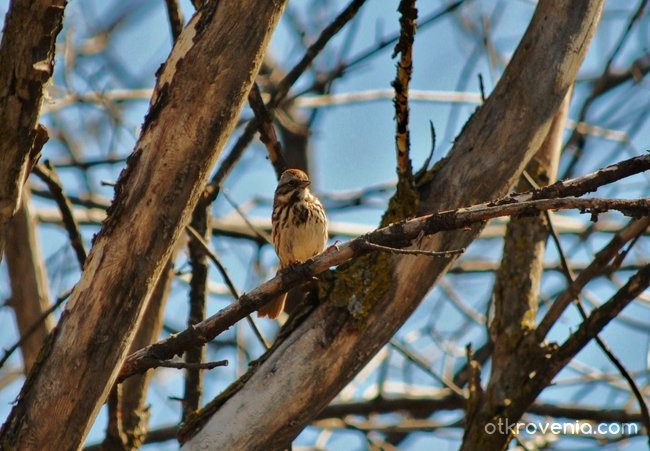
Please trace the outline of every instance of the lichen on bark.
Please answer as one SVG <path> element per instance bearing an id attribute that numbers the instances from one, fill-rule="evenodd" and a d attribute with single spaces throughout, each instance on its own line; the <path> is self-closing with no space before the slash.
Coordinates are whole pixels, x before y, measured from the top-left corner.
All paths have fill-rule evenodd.
<path id="1" fill-rule="evenodd" d="M 393 278 L 392 256 L 386 252 L 371 252 L 338 267 L 331 278 L 330 276 L 319 289 L 320 299 L 327 299 L 339 307 L 346 308 L 354 319 L 362 323 L 376 303 L 386 295 L 394 285 Z M 380 223 L 380 227 L 384 227 L 390 224 L 416 215 L 420 200 L 420 193 L 405 180 L 402 187 L 398 186 L 396 193 L 392 196 Z"/>

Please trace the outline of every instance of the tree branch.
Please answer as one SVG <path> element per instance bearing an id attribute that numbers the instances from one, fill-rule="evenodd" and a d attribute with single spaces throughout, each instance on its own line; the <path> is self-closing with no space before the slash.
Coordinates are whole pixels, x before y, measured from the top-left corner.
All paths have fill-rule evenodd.
<path id="1" fill-rule="evenodd" d="M 34 221 L 29 189 L 23 192 L 21 207 L 11 219 L 7 228 L 7 241 L 5 249 L 5 253 L 11 287 L 11 295 L 10 304 L 15 313 L 19 334 L 21 338 L 21 351 L 23 359 L 23 371 L 25 376 L 29 373 L 48 334 L 54 326 L 54 320 L 52 316 L 42 314 L 49 308 L 48 279 L 38 240 L 36 225 Z M 0 368 L 5 360 L 4 356 L 0 362 Z M 9 351 L 5 350 L 6 356 L 10 355 Z"/>
<path id="2" fill-rule="evenodd" d="M 278 140 L 272 120 L 272 115 L 266 107 L 262 99 L 261 93 L 258 85 L 256 82 L 251 89 L 248 97 L 249 103 L 254 112 L 260 135 L 260 139 L 266 147 L 271 162 L 275 170 L 278 180 L 282 173 L 287 167 L 282 151 L 281 146 Z"/>
<path id="3" fill-rule="evenodd" d="M 642 268 L 628 280 L 628 282 L 622 287 L 605 303 L 591 312 L 589 316 L 556 352 L 551 362 L 549 362 L 550 366 L 555 369 L 555 373 L 561 368 L 581 350 L 587 343 L 596 337 L 598 333 L 630 303 L 650 285 L 650 263 Z"/>
<path id="4" fill-rule="evenodd" d="M 535 332 L 538 342 L 543 342 L 551 328 L 556 322 L 571 302 L 577 298 L 579 294 L 587 283 L 605 272 L 608 264 L 616 257 L 623 246 L 632 239 L 647 229 L 650 225 L 650 216 L 629 222 L 631 223 L 615 235 L 610 242 L 597 253 L 593 260 L 555 300 L 540 323 Z"/>
<path id="5" fill-rule="evenodd" d="M 274 296 L 286 291 L 306 281 L 329 268 L 370 252 L 368 242 L 391 247 L 406 247 L 413 240 L 423 235 L 429 235 L 444 231 L 460 229 L 500 216 L 530 214 L 541 211 L 560 209 L 577 209 L 594 214 L 613 209 L 627 214 L 642 215 L 650 213 L 650 199 L 621 200 L 562 198 L 558 199 L 541 199 L 519 202 L 510 200 L 505 204 L 490 206 L 480 206 L 429 215 L 393 224 L 327 250 L 318 256 L 303 263 L 282 271 L 275 277 L 252 291 L 240 297 L 238 301 L 193 327 L 141 350 L 128 357 L 118 377 L 118 381 L 148 369 L 144 360 L 147 356 L 168 359 L 180 354 L 191 347 L 203 345 L 249 314 L 258 309 Z"/>
<path id="6" fill-rule="evenodd" d="M 328 43 L 357 13 L 366 0 L 352 0 L 348 5 L 321 33 L 317 39 L 307 50 L 301 59 L 278 84 L 269 101 L 265 106 L 272 118 L 276 107 L 284 100 L 292 86 L 307 69 Z M 206 188 L 206 193 L 210 203 L 215 200 L 220 186 L 241 156 L 253 137 L 258 128 L 257 120 L 253 120 L 248 123 L 243 132 L 226 157 Z"/>
<path id="7" fill-rule="evenodd" d="M 400 60 L 397 65 L 397 73 L 392 85 L 395 91 L 394 101 L 396 122 L 396 142 L 398 185 L 398 197 L 404 198 L 401 190 L 414 190 L 413 170 L 410 158 L 409 107 L 408 103 L 409 87 L 413 67 L 412 60 L 412 50 L 416 29 L 417 11 L 414 0 L 401 0 L 398 10 L 401 14 L 400 21 L 400 38 L 394 49 L 393 57 L 400 53 Z"/>
<path id="8" fill-rule="evenodd" d="M 282 13 L 286 0 L 263 2 L 223 0 L 206 4 L 185 28 L 159 75 L 150 108 L 134 151 L 115 188 L 115 198 L 86 262 L 84 271 L 58 324 L 56 330 L 27 381 L 0 434 L 1 446 L 12 448 L 26 442 L 37 449 L 45 449 L 55 442 L 60 449 L 77 449 L 81 444 L 115 380 L 156 283 L 207 181 L 210 172 L 232 131 L 257 72 L 271 35 Z M 191 111 L 192 121 L 179 121 L 178 117 Z M 198 78 L 211 83 L 195 83 Z"/>
<path id="9" fill-rule="evenodd" d="M 64 226 L 69 236 L 71 244 L 76 256 L 81 272 L 83 270 L 87 254 L 80 232 L 79 226 L 74 216 L 71 203 L 63 191 L 63 187 L 52 167 L 49 167 L 46 162 L 46 166 L 38 165 L 34 167 L 33 172 L 37 176 L 46 184 L 61 213 Z"/>
<path id="10" fill-rule="evenodd" d="M 0 137 L 0 173 L 4 175 L 0 180 L 0 261 L 2 257 L 7 223 L 19 207 L 22 187 L 28 175 L 29 167 L 35 164 L 42 145 L 47 139 L 47 131 L 37 125 L 38 117 L 44 94 L 44 87 L 52 75 L 54 64 L 55 42 L 61 28 L 66 0 L 35 1 L 29 0 L 17 0 L 11 2 L 5 20 L 0 47 Z"/>
<path id="11" fill-rule="evenodd" d="M 205 239 L 212 235 L 209 226 L 211 215 L 210 203 L 209 205 L 203 196 L 197 204 L 192 215 L 191 225 L 187 229 L 192 231 L 188 245 L 191 274 L 187 327 L 191 328 L 205 319 L 205 315 L 207 299 L 207 288 L 209 267 L 207 256 Z M 203 388 L 203 373 L 200 366 L 206 355 L 202 346 L 186 350 L 184 358 L 186 366 L 184 389 L 182 404 L 182 420 L 186 420 L 200 405 Z"/>
<path id="12" fill-rule="evenodd" d="M 167 9 L 168 16 L 173 42 L 175 43 L 178 39 L 183 29 L 184 21 L 183 13 L 178 0 L 165 0 Z"/>
<path id="13" fill-rule="evenodd" d="M 219 447 L 242 446 L 279 448 L 288 444 L 322 407 L 331 400 L 390 338 L 415 309 L 434 283 L 449 267 L 453 259 L 418 257 L 374 253 L 358 259 L 328 275 L 319 285 L 323 302 L 290 329 L 265 358 L 239 382 L 204 409 L 204 413 L 184 429 L 187 449 L 208 445 Z M 533 19 L 505 71 L 491 95 L 466 124 L 448 156 L 425 175 L 421 183 L 419 208 L 416 215 L 424 215 L 479 203 L 502 197 L 508 192 L 546 136 L 555 112 L 575 78 L 597 25 L 602 9 L 602 1 L 582 0 L 543 0 L 538 3 Z M 465 248 L 476 236 L 481 227 L 477 225 L 470 228 L 423 237 L 417 248 L 434 251 Z M 252 398 L 256 404 L 274 406 L 274 415 L 252 415 Z M 289 388 L 302 394 L 299 400 L 282 398 Z M 560 69 L 556 71 L 539 70 L 551 66 Z M 226 422 L 237 427 L 222 428 Z M 317 382 L 313 379 L 312 374 L 319 374 Z"/>

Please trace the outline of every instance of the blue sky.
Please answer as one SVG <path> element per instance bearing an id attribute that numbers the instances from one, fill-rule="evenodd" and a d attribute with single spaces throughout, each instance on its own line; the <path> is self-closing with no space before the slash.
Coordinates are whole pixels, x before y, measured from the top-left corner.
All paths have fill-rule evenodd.
<path id="1" fill-rule="evenodd" d="M 457 91 L 478 93 L 478 74 L 482 74 L 488 96 L 531 18 L 536 2 L 523 0 L 474 0 L 461 10 L 468 23 L 481 27 L 480 16 L 491 19 L 490 38 L 500 58 L 491 58 L 473 32 L 461 31 L 460 17 L 451 15 L 416 33 L 412 89 L 431 91 Z M 311 139 L 315 189 L 323 193 L 339 193 L 394 181 L 394 110 L 390 99 L 323 108 L 316 121 Z M 153 87 L 155 71 L 170 52 L 171 39 L 163 1 L 138 1 L 136 12 L 125 21 L 101 55 L 85 55 L 79 70 L 66 74 L 64 61 L 58 56 L 54 86 L 68 85 L 78 91 Z M 54 129 L 63 124 L 82 143 L 84 156 L 128 155 L 134 144 L 149 102 L 140 100 L 124 108 L 122 125 L 110 124 L 98 106 L 74 107 L 42 119 Z M 455 136 L 474 109 L 475 105 L 411 102 L 411 154 L 414 167 L 419 168 L 430 150 L 429 120 L 437 130 L 436 160 L 448 151 Z M 327 70 L 343 54 L 350 58 L 398 30 L 397 0 L 368 0 L 355 24 L 354 38 L 344 52 L 340 48 L 349 34 L 342 32 L 314 64 L 320 70 Z M 440 300 L 448 296 L 442 287 L 436 287 L 397 336 L 407 341 L 411 333 L 433 324 L 442 337 L 481 345 L 485 339 L 484 329 L 472 327 L 460 336 L 454 335 L 465 319 L 456 309 Z M 255 198 L 271 199 L 276 177 L 260 142 L 255 142 L 225 184 L 230 196 L 241 205 Z M 211 243 L 226 263 L 235 282 L 242 291 L 251 289 L 272 272 L 275 256 L 268 246 L 262 253 L 263 267 L 250 269 L 258 248 L 247 243 L 216 240 Z M 86 39 L 126 7 L 122 1 L 70 2 L 59 46 L 65 38 L 78 47 L 88 43 Z M 625 85 L 597 102 L 589 118 L 602 127 L 629 131 L 635 110 L 648 108 L 648 89 Z M 56 226 L 44 226 L 39 229 L 42 250 L 48 261 L 52 298 L 73 285 L 79 276 L 65 234 Z M 605 16 L 579 77 L 586 81 L 599 74 L 625 26 L 632 6 L 625 2 L 608 2 Z M 335 94 L 387 89 L 396 75 L 391 46 L 357 67 L 332 87 Z M 627 144 L 590 136 L 586 156 L 577 167 L 577 174 L 589 172 L 602 165 L 643 153 L 650 131 L 643 122 Z M 616 321 L 602 335 L 632 371 L 647 371 L 648 334 Z M 176 369 L 156 371 L 156 383 L 151 391 L 152 427 L 177 422 L 180 406 L 168 396 L 182 396 L 182 382 Z M 490 274 L 467 276 L 450 275 L 444 278 L 475 311 L 484 314 L 494 276 Z M 347 3 L 339 1 L 291 1 L 290 10 L 301 23 L 322 27 Z M 285 17 L 276 32 L 271 45 L 271 55 L 286 68 L 302 56 L 303 50 Z M 206 378 L 206 400 L 219 393 L 246 365 L 229 350 L 209 352 L 209 359 L 229 358 L 231 365 L 217 376 Z M 331 212 L 330 219 L 374 226 L 379 222 L 387 196 L 379 196 L 376 206 Z M 403 444 L 405 449 L 457 448 L 459 430 L 434 434 L 417 434 Z M 647 15 L 612 66 L 625 67 L 649 47 Z M 175 283 L 167 313 L 167 324 L 180 330 L 185 322 L 187 285 Z M 638 176 L 625 180 L 619 187 L 600 190 L 597 195 L 623 197 L 648 196 L 648 177 Z M 97 194 L 112 199 L 112 188 L 99 185 L 99 180 L 115 181 L 122 166 L 92 169 L 91 189 Z M 414 343 L 438 371 L 446 371 L 449 365 L 436 344 L 421 335 Z M 617 395 L 609 386 L 584 395 L 589 404 L 622 405 L 627 396 L 624 391 Z M 479 256 L 497 260 L 501 252 L 501 240 L 486 240 L 471 246 L 466 257 Z M 329 449 L 362 449 L 366 442 L 357 432 L 348 431 L 334 437 Z M 596 238 L 586 246 L 569 236 L 564 247 L 580 246 L 574 261 L 587 261 L 608 237 Z M 74 170 L 58 171 L 70 195 L 87 192 L 86 182 Z M 7 348 L 16 338 L 11 309 L 0 309 L 0 323 L 7 325 L 0 333 L 0 343 Z M 577 357 L 597 368 L 612 372 L 611 366 L 598 349 L 591 345 Z M 4 418 L 23 381 L 18 380 L 0 392 L 0 413 Z M 54 138 L 46 146 L 42 155 L 55 162 L 67 157 L 60 141 Z M 587 287 L 601 303 L 616 287 L 607 280 Z M 554 331 L 554 338 L 563 338 L 578 321 L 577 314 L 569 313 Z M 572 386 L 547 390 L 544 399 L 567 399 L 580 393 Z M 544 294 L 556 293 L 565 283 L 558 274 L 548 274 L 543 281 Z M 648 304 L 634 304 L 623 313 L 630 318 L 648 319 Z M 590 88 L 584 81 L 577 86 L 571 114 L 572 119 Z M 91 443 L 102 438 L 106 420 L 103 411 L 88 439 Z M 404 361 L 392 352 L 390 376 L 399 381 Z M 422 17 L 443 7 L 443 1 L 419 1 Z M 230 298 L 212 296 L 208 305 L 209 315 L 231 302 Z M 432 386 L 428 376 L 415 368 L 411 386 Z M 357 395 L 372 387 L 377 373 L 358 381 Z M 232 207 L 221 197 L 215 204 L 216 215 L 231 213 Z M 269 217 L 270 211 L 266 204 L 250 210 L 253 217 Z M 316 431 L 306 430 L 297 442 L 306 445 L 315 440 Z M 120 76 L 104 67 L 107 60 L 122 65 Z M 89 247 L 95 228 L 82 228 Z M 233 331 L 252 340 L 245 324 Z M 629 442 L 627 449 L 641 449 L 643 439 Z M 309 85 L 311 74 L 300 79 L 297 89 Z M 189 1 L 182 2 L 187 20 L 192 12 Z M 9 297 L 7 284 L 0 285 L 0 298 Z M 276 328 L 274 324 L 262 324 L 269 336 Z M 51 208 L 51 203 L 36 199 L 36 206 Z M 547 260 L 557 261 L 557 253 L 549 249 Z M 2 282 L 7 281 L 5 265 L 0 267 Z M 173 443 L 151 449 L 177 449 Z M 566 370 L 559 378 L 572 376 L 576 370 Z M 220 282 L 217 272 L 211 271 L 211 281 Z M 0 1 L 0 12 L 3 16 L 8 4 Z M 648 243 L 645 238 L 638 247 L 647 251 Z M 19 355 L 15 355 L 10 364 L 19 366 Z M 259 346 L 251 344 L 252 353 L 261 353 Z M 304 38 L 310 43 L 315 37 L 313 32 Z M 53 88 L 50 95 L 55 98 L 60 94 Z"/>

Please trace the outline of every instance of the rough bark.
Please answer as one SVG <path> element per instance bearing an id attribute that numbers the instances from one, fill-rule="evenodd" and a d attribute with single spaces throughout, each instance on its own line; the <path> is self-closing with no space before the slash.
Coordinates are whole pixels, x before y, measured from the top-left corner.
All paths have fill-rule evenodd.
<path id="1" fill-rule="evenodd" d="M 86 263 L 84 271 L 59 322 L 56 333 L 26 382 L 18 400 L 2 430 L 0 449 L 46 449 L 54 442 L 60 450 L 78 449 L 113 384 L 156 283 L 207 181 L 209 172 L 232 131 L 260 64 L 271 34 L 287 2 L 279 0 L 263 2 L 225 0 L 208 4 L 198 12 L 184 30 L 158 77 L 156 89 L 136 147 L 117 183 L 115 199 Z"/>
<path id="2" fill-rule="evenodd" d="M 208 446 L 218 449 L 281 449 L 289 443 L 390 338 L 414 310 L 436 280 L 449 266 L 452 260 L 409 256 L 388 257 L 384 254 L 374 254 L 337 270 L 333 282 L 323 284 L 323 290 L 328 299 L 278 342 L 263 362 L 217 399 L 206 410 L 214 413 L 205 424 L 197 418 L 197 423 L 188 427 L 187 434 L 198 432 L 185 443 L 184 449 L 199 449 Z M 494 92 L 470 120 L 455 143 L 447 161 L 438 165 L 433 178 L 423 189 L 419 214 L 475 204 L 502 196 L 512 187 L 530 158 L 539 148 L 546 136 L 554 115 L 575 78 L 601 14 L 602 1 L 547 0 L 539 2 L 531 24 Z M 468 230 L 442 233 L 421 239 L 418 248 L 436 251 L 463 248 L 475 238 L 481 227 L 475 226 Z"/>
<path id="3" fill-rule="evenodd" d="M 502 205 L 492 206 L 486 204 L 428 215 L 398 222 L 337 246 L 332 246 L 316 257 L 281 271 L 274 277 L 251 291 L 239 296 L 238 300 L 197 324 L 138 351 L 127 358 L 118 377 L 118 381 L 122 381 L 135 374 L 154 368 L 172 365 L 163 361 L 182 354 L 191 347 L 204 345 L 250 314 L 262 307 L 276 296 L 304 283 L 313 282 L 315 277 L 333 267 L 359 259 L 366 262 L 362 257 L 378 253 L 420 255 L 438 258 L 447 258 L 461 254 L 464 250 L 460 249 L 438 252 L 419 249 L 405 249 L 425 236 L 433 235 L 444 231 L 465 229 L 484 222 L 495 217 L 533 214 L 550 210 L 575 209 L 596 216 L 611 210 L 615 210 L 631 217 L 650 216 L 650 198 L 631 199 L 573 198 L 551 199 L 539 199 L 531 201 L 519 201 L 507 197 Z M 307 316 L 302 310 L 285 328 L 284 337 Z M 357 311 L 354 318 L 363 319 L 363 311 Z M 362 303 L 355 302 L 350 308 L 365 307 Z M 520 196 L 533 196 L 538 191 Z M 310 310 L 317 298 L 311 305 L 303 306 Z"/>
<path id="4" fill-rule="evenodd" d="M 517 338 L 525 328 L 535 327 L 539 295 L 539 287 L 544 269 L 544 256 L 548 231 L 545 212 L 525 217 L 511 217 L 505 232 L 503 257 L 499 266 L 493 294 L 495 310 L 494 319 L 490 325 L 491 340 L 494 344 L 491 369 L 492 373 L 490 380 L 498 381 L 503 362 L 512 352 L 511 346 L 516 346 Z M 551 125 L 548 134 L 541 147 L 526 167 L 526 173 L 537 186 L 545 186 L 556 181 L 558 164 L 562 146 L 562 140 L 569 108 L 572 89 L 567 94 Z M 402 433 L 394 433 L 387 436 L 387 442 L 397 445 L 409 435 Z M 526 176 L 522 175 L 518 183 L 518 191 L 523 192 L 532 188 Z M 416 413 L 416 418 L 428 418 L 434 411 L 423 410 Z M 475 408 L 478 404 L 468 403 Z"/>
<path id="5" fill-rule="evenodd" d="M 153 370 L 145 373 L 136 375 L 123 383 L 119 403 L 122 425 L 120 429 L 123 433 L 128 449 L 139 449 L 142 445 L 148 431 L 149 409 L 146 403 L 148 389 L 153 376 Z M 166 265 L 157 283 L 129 350 L 129 354 L 154 342 L 159 338 L 163 324 L 165 307 L 174 273 L 173 267 L 174 255 Z"/>
<path id="6" fill-rule="evenodd" d="M 650 282 L 650 263 L 643 267 L 609 300 L 593 311 L 564 344 L 560 346 L 554 343 L 547 345 L 540 344 L 536 339 L 534 334 L 528 334 L 521 341 L 510 361 L 509 368 L 504 369 L 502 378 L 512 388 L 517 381 L 518 387 L 507 392 L 507 398 L 502 398 L 501 387 L 491 383 L 484 392 L 480 403 L 467 423 L 461 451 L 470 451 L 478 449 L 485 450 L 498 450 L 505 449 L 512 437 L 513 430 L 500 425 L 515 423 L 532 404 L 541 392 L 568 363 L 590 341 L 631 302 L 645 290 Z"/>
<path id="7" fill-rule="evenodd" d="M 497 386 L 503 400 L 512 388 L 509 384 L 513 381 L 503 380 L 501 376 L 522 336 L 536 326 L 540 284 L 543 272 L 543 265 L 548 229 L 545 213 L 532 216 L 511 218 L 505 235 L 503 257 L 498 272 L 493 294 L 495 311 L 493 320 L 490 326 L 490 332 L 494 346 L 491 369 L 490 384 Z M 571 97 L 569 91 L 554 120 L 548 135 L 541 148 L 527 166 L 526 171 L 532 182 L 539 186 L 546 186 L 556 180 L 563 135 Z M 523 175 L 519 182 L 519 191 L 525 191 L 531 188 L 529 181 Z"/>
<path id="8" fill-rule="evenodd" d="M 21 207 L 9 222 L 7 229 L 7 243 L 5 251 L 11 287 L 11 306 L 15 312 L 16 320 L 20 337 L 26 337 L 21 345 L 21 351 L 24 363 L 23 368 L 24 374 L 28 374 L 37 357 L 43 343 L 54 325 L 53 318 L 49 315 L 44 321 L 40 321 L 43 314 L 49 307 L 48 294 L 48 281 L 36 234 L 36 228 L 31 211 L 29 191 L 25 191 L 21 199 Z"/>
<path id="9" fill-rule="evenodd" d="M 271 223 L 270 218 L 248 218 L 253 228 L 240 217 L 229 215 L 227 217 L 213 218 L 211 222 L 213 237 L 226 237 L 250 240 L 259 244 L 269 244 L 259 232 L 263 232 L 268 236 L 271 232 Z M 615 219 L 603 218 L 595 224 L 586 225 L 578 220 L 562 216 L 555 218 L 555 230 L 561 235 L 581 235 L 589 231 L 593 231 L 601 233 L 616 233 L 625 224 Z M 329 222 L 330 237 L 353 238 L 372 231 L 372 227 L 344 222 Z M 74 208 L 73 213 L 77 222 L 81 225 L 99 225 L 105 217 L 105 212 L 95 209 L 88 209 Z M 481 232 L 480 239 L 503 238 L 508 220 L 500 220 L 490 221 Z M 480 260 L 476 261 L 466 260 L 455 264 L 453 271 L 495 271 L 495 264 Z M 59 210 L 48 208 L 38 208 L 34 214 L 39 223 L 63 226 Z M 577 270 L 585 264 L 575 263 Z"/>
<path id="10" fill-rule="evenodd" d="M 207 295 L 208 272 L 209 268 L 206 250 L 202 244 L 193 236 L 188 243 L 190 263 L 192 268 L 192 275 L 189 293 L 189 305 L 188 328 L 204 320 L 206 307 Z M 199 408 L 203 391 L 203 370 L 198 368 L 186 368 L 185 373 L 185 379 L 184 394 L 182 404 L 182 420 L 188 418 L 193 412 Z M 209 222 L 211 218 L 210 206 L 202 199 L 195 208 L 192 219 L 191 225 L 204 241 L 209 242 L 211 234 L 209 227 Z M 196 364 L 202 363 L 205 358 L 205 347 L 196 347 L 185 351 L 185 363 Z"/>
<path id="11" fill-rule="evenodd" d="M 0 49 L 0 137 L 0 202 L 0 261 L 2 257 L 7 223 L 19 207 L 22 187 L 29 171 L 29 167 L 34 161 L 43 141 L 44 128 L 38 127 L 37 122 L 40 109 L 42 103 L 45 83 L 51 78 L 54 65 L 55 40 L 62 26 L 63 14 L 67 2 L 63 0 L 15 0 L 10 3 L 10 7 L 6 17 Z"/>

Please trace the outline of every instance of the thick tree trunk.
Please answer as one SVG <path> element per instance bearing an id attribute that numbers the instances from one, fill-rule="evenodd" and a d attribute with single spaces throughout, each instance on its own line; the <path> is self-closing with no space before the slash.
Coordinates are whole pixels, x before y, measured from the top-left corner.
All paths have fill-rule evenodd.
<path id="1" fill-rule="evenodd" d="M 407 256 L 390 257 L 385 254 L 373 254 L 338 269 L 332 282 L 321 284 L 328 299 L 276 345 L 263 362 L 207 407 L 184 428 L 183 437 L 188 439 L 183 449 L 282 449 L 311 421 L 389 339 L 414 310 L 436 280 L 450 266 L 450 259 Z M 512 187 L 533 154 L 540 148 L 558 108 L 575 78 L 599 19 L 604 2 L 587 0 L 541 0 L 525 35 L 494 92 L 470 120 L 457 140 L 447 161 L 439 165 L 421 200 L 419 214 L 475 204 L 502 196 Z M 470 230 L 442 233 L 421 240 L 420 248 L 434 251 L 464 248 L 477 236 L 479 226 Z"/>
<path id="2" fill-rule="evenodd" d="M 19 333 L 21 338 L 26 337 L 21 345 L 21 349 L 24 365 L 23 370 L 26 376 L 36 360 L 38 354 L 48 334 L 54 326 L 53 319 L 51 315 L 41 322 L 41 318 L 49 306 L 48 295 L 48 280 L 37 237 L 35 224 L 30 206 L 30 197 L 28 190 L 22 194 L 21 207 L 9 222 L 7 230 L 7 241 L 5 252 L 11 286 L 11 306 L 15 313 Z"/>
<path id="3" fill-rule="evenodd" d="M 36 126 L 43 97 L 45 83 L 49 80 L 52 75 L 54 64 L 54 54 L 56 38 L 61 28 L 66 0 L 15 0 L 10 3 L 10 7 L 6 17 L 0 49 L 0 226 L 0 261 L 2 257 L 7 223 L 19 207 L 22 187 L 29 172 L 29 165 L 33 163 L 40 148 L 47 139 L 46 129 Z"/>
<path id="4" fill-rule="evenodd" d="M 543 264 L 548 234 L 548 226 L 544 212 L 533 216 L 511 218 L 505 234 L 503 256 L 496 280 L 493 295 L 495 309 L 494 318 L 490 326 L 491 337 L 495 347 L 492 357 L 490 383 L 499 384 L 504 365 L 509 359 L 524 333 L 536 327 L 540 285 L 543 272 Z M 526 168 L 529 179 L 523 176 L 518 183 L 519 191 L 525 191 L 535 188 L 530 185 L 529 180 L 540 186 L 546 186 L 556 181 L 558 165 L 570 102 L 570 92 L 562 104 L 551 127 L 547 139 Z"/>
<path id="5" fill-rule="evenodd" d="M 521 381 L 510 378 L 506 368 L 514 364 L 511 360 L 523 337 L 536 327 L 540 285 L 543 273 L 543 265 L 549 226 L 545 212 L 523 217 L 512 217 L 507 227 L 501 264 L 498 270 L 493 294 L 494 306 L 494 318 L 490 325 L 490 332 L 493 348 L 488 392 L 495 393 L 493 402 L 504 403 L 511 393 L 520 389 Z M 526 191 L 537 187 L 530 185 L 545 186 L 556 181 L 563 136 L 569 109 L 572 89 L 570 90 L 557 113 L 547 137 L 540 149 L 526 167 L 526 175 L 522 175 L 518 185 L 519 191 Z M 470 397 L 467 406 L 465 433 L 463 446 L 467 449 L 474 449 L 477 445 L 475 441 L 478 437 L 471 435 L 477 431 L 481 435 L 485 425 L 479 423 L 482 417 L 476 414 L 484 407 L 484 392 L 478 389 L 479 396 Z"/>
<path id="6" fill-rule="evenodd" d="M 80 281 L 76 286 L 46 352 L 35 366 L 2 430 L 0 449 L 49 449 L 54 443 L 59 450 L 73 450 L 80 446 L 116 378 L 143 312 L 164 266 L 206 183 L 209 172 L 232 131 L 260 64 L 271 34 L 287 1 L 275 0 L 262 2 L 222 0 L 208 3 L 191 21 L 181 35 L 159 76 L 149 111 L 136 147 L 116 186 L 116 197 L 88 258 Z"/>
<path id="7" fill-rule="evenodd" d="M 139 449 L 148 431 L 149 409 L 147 402 L 147 394 L 150 383 L 153 377 L 153 370 L 130 378 L 122 384 L 121 395 L 119 399 L 119 410 L 122 423 L 121 427 L 127 445 L 134 449 Z M 154 290 L 141 322 L 138 328 L 128 353 L 129 354 L 154 342 L 160 337 L 164 318 L 164 313 L 174 274 L 173 263 L 177 250 L 176 249 L 163 271 Z"/>

